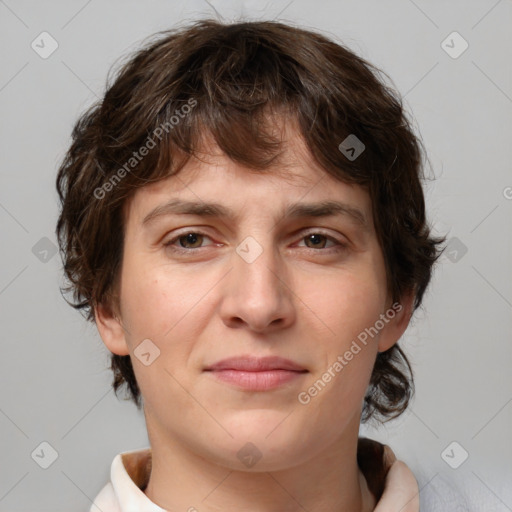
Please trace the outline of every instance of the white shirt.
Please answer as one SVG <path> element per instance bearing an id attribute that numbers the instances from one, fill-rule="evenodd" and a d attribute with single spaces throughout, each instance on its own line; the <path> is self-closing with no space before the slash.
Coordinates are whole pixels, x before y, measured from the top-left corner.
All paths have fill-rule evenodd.
<path id="1" fill-rule="evenodd" d="M 151 448 L 146 449 L 123 452 L 115 456 L 111 466 L 111 479 L 102 489 L 93 502 L 89 512 L 168 512 L 149 499 L 142 490 L 149 479 L 151 464 Z M 396 460 L 390 467 L 386 475 L 384 491 L 373 512 L 419 512 L 419 492 L 417 482 L 412 472 L 404 462 Z"/>

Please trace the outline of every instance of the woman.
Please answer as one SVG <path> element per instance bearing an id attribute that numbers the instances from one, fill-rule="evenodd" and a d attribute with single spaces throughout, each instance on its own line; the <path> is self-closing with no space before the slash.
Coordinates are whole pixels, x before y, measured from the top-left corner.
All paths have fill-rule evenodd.
<path id="1" fill-rule="evenodd" d="M 122 453 L 113 460 L 110 481 L 95 499 L 90 511 L 218 510 L 277 511 L 289 510 L 414 511 L 419 509 L 418 485 L 410 469 L 386 446 L 358 436 L 360 423 L 393 419 L 405 411 L 413 392 L 412 370 L 398 343 L 423 296 L 443 239 L 432 238 L 425 214 L 420 143 L 411 130 L 398 97 L 377 78 L 377 70 L 343 46 L 313 32 L 274 22 L 250 22 L 227 25 L 213 21 L 203 21 L 167 32 L 140 50 L 124 65 L 102 99 L 76 123 L 73 142 L 60 168 L 57 184 L 62 204 L 57 230 L 76 307 L 85 311 L 111 352 L 114 390 L 125 384 L 136 406 L 143 407 L 151 448 Z"/>

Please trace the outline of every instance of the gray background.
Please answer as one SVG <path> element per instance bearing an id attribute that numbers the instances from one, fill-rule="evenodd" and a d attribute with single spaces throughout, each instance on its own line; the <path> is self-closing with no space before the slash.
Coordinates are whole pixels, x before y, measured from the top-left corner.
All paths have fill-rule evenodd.
<path id="1" fill-rule="evenodd" d="M 145 37 L 185 20 L 221 15 L 228 20 L 238 17 L 289 20 L 337 38 L 388 73 L 404 97 L 427 148 L 432 166 L 426 189 L 429 217 L 437 233 L 447 233 L 451 249 L 441 260 L 423 307 L 401 341 L 414 365 L 418 392 L 408 412 L 396 421 L 374 430 L 365 427 L 361 433 L 388 443 L 414 471 L 422 489 L 446 481 L 457 482 L 486 503 L 473 510 L 512 511 L 512 345 L 511 341 L 512 181 L 511 117 L 512 109 L 511 50 L 512 4 L 511 0 L 453 1 L 245 1 L 136 2 L 132 1 L 0 1 L 0 42 L 3 51 L 0 78 L 0 219 L 3 244 L 0 272 L 0 307 L 2 334 L 0 427 L 1 431 L 0 511 L 87 511 L 100 488 L 108 481 L 111 462 L 116 453 L 148 446 L 143 417 L 130 402 L 114 397 L 107 351 L 93 326 L 88 324 L 60 298 L 61 262 L 54 254 L 57 202 L 54 184 L 56 169 L 69 144 L 72 126 L 80 113 L 103 93 L 107 72 L 118 58 L 129 54 Z M 58 42 L 58 49 L 44 60 L 30 45 L 45 30 Z M 455 30 L 470 44 L 467 50 L 455 59 L 440 44 Z M 49 469 L 42 469 L 31 455 L 46 440 L 59 454 Z M 442 453 L 453 440 L 459 444 L 449 454 L 454 465 L 466 450 L 470 457 L 455 470 L 443 460 Z M 454 52 L 461 48 L 460 41 L 449 42 Z"/>

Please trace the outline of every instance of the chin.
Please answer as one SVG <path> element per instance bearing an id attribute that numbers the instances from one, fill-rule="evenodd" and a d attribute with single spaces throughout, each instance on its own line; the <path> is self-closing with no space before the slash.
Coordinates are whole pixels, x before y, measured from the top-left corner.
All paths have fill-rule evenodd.
<path id="1" fill-rule="evenodd" d="M 254 442 L 268 443 L 274 439 L 287 439 L 290 434 L 290 429 L 294 423 L 291 417 L 287 418 L 290 414 L 291 410 L 269 409 L 260 409 L 253 409 L 234 411 L 230 416 L 226 416 L 221 422 L 232 435 L 235 440 L 240 441 L 252 440 Z"/>

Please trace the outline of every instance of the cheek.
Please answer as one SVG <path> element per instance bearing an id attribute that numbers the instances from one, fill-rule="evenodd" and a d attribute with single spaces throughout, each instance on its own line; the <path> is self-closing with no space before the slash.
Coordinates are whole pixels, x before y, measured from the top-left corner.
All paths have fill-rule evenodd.
<path id="1" fill-rule="evenodd" d="M 157 403 L 161 399 L 166 400 L 173 396 L 180 397 L 181 389 L 173 377 L 177 378 L 179 382 L 186 383 L 189 357 L 194 347 L 194 341 L 198 339 L 203 329 L 199 319 L 205 316 L 201 309 L 205 307 L 206 301 L 201 299 L 205 294 L 204 290 L 193 277 L 181 272 L 173 271 L 167 266 L 149 265 L 145 268 L 134 261 L 131 266 L 128 259 L 122 283 L 123 287 L 121 305 L 123 320 L 127 328 L 127 340 L 132 356 L 132 363 L 136 378 L 142 393 L 148 403 Z M 158 352 L 149 344 L 151 354 L 159 353 L 157 357 L 147 366 L 137 359 L 138 347 L 141 342 L 148 339 L 157 346 Z M 181 403 L 177 398 L 181 408 L 187 406 L 186 395 Z"/>
<path id="2" fill-rule="evenodd" d="M 383 311 L 385 304 L 385 295 L 382 288 L 384 285 L 370 268 L 367 273 L 340 273 L 334 276 L 324 278 L 316 282 L 314 288 L 305 285 L 297 295 L 302 298 L 310 310 L 313 317 L 318 319 L 322 335 L 325 335 L 325 340 L 330 340 L 329 345 L 336 349 L 341 350 L 367 328 L 373 325 Z"/>
<path id="3" fill-rule="evenodd" d="M 166 352 L 172 352 L 174 359 L 180 359 L 179 352 L 183 357 L 192 349 L 193 341 L 199 338 L 209 315 L 208 309 L 210 303 L 207 291 L 213 287 L 215 279 L 209 279 L 205 276 L 198 279 L 197 271 L 173 268 L 165 264 L 154 264 L 149 257 L 146 262 L 127 259 L 123 272 L 121 303 L 122 316 L 129 333 L 130 343 L 132 350 L 142 340 L 148 338 L 155 342 L 162 352 L 162 360 L 167 358 Z"/>
<path id="4" fill-rule="evenodd" d="M 180 302 L 178 296 L 173 296 L 167 285 L 166 281 L 152 272 L 146 272 L 142 269 L 137 272 L 133 272 L 127 267 L 122 283 L 123 288 L 121 306 L 123 318 L 132 337 L 153 337 L 163 333 L 172 327 L 173 315 L 177 315 Z"/>
<path id="5" fill-rule="evenodd" d="M 312 409 L 318 408 L 318 413 L 323 417 L 321 404 L 332 404 L 326 408 L 341 421 L 358 408 L 368 386 L 377 351 L 378 336 L 368 336 L 367 329 L 374 326 L 385 306 L 385 282 L 379 266 L 368 264 L 361 268 L 338 273 L 334 276 L 323 278 L 315 283 L 315 287 L 303 287 L 301 292 L 305 302 L 313 313 L 311 317 L 321 328 L 317 350 L 322 351 L 321 364 L 315 367 L 314 374 L 308 384 L 311 388 Z M 344 404 L 344 407 L 335 407 L 336 404 Z"/>

